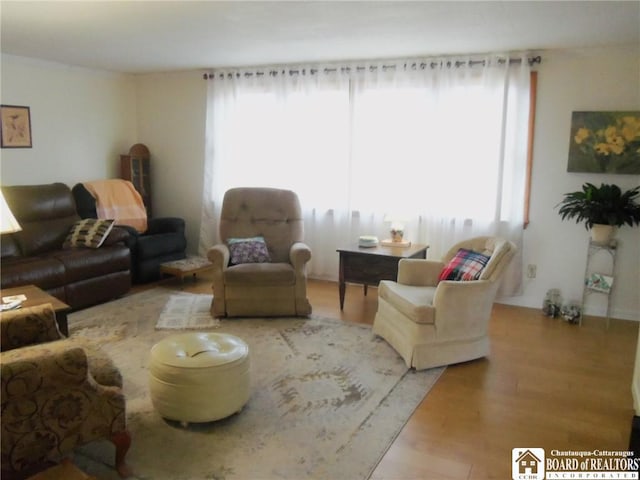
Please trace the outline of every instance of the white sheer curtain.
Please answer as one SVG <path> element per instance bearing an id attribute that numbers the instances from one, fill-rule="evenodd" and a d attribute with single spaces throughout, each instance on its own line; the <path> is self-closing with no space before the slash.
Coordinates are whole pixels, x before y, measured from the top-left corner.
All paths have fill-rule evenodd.
<path id="1" fill-rule="evenodd" d="M 407 237 L 414 242 L 430 244 L 428 258 L 439 258 L 455 242 L 476 235 L 500 235 L 509 238 L 521 248 L 522 240 L 529 90 L 529 65 L 525 55 L 517 58 L 496 55 L 479 58 L 447 58 L 345 65 L 311 65 L 215 71 L 209 83 L 204 198 L 200 248 L 203 253 L 217 241 L 217 220 L 224 191 L 235 186 L 266 186 L 290 188 L 299 194 L 304 211 L 306 241 L 314 253 L 308 269 L 310 277 L 337 279 L 338 265 L 337 247 L 355 243 L 359 235 L 368 234 L 389 237 L 385 215 L 402 217 L 406 222 Z M 511 272 L 506 294 L 517 294 L 522 276 L 519 260 Z"/>

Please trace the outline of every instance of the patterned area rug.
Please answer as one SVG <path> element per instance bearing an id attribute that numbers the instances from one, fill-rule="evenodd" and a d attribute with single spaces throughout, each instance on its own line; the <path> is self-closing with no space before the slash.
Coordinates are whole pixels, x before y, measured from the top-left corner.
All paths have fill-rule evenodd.
<path id="1" fill-rule="evenodd" d="M 94 342 L 109 353 L 123 374 L 127 399 L 128 426 L 134 439 L 127 459 L 137 479 L 162 480 L 309 479 L 367 479 L 412 413 L 442 373 L 442 368 L 417 372 L 407 369 L 400 357 L 382 340 L 372 335 L 370 327 L 322 318 L 224 319 L 214 331 L 235 334 L 249 343 L 251 359 L 251 397 L 241 412 L 220 421 L 182 426 L 178 423 L 164 420 L 154 410 L 149 397 L 146 366 L 151 345 L 175 332 L 155 329 L 156 321 L 175 291 L 156 287 L 155 289 L 71 314 L 69 320 L 71 334 Z M 113 448 L 107 441 L 93 443 L 76 451 L 73 461 L 88 473 L 105 480 L 119 479 L 113 468 Z"/>

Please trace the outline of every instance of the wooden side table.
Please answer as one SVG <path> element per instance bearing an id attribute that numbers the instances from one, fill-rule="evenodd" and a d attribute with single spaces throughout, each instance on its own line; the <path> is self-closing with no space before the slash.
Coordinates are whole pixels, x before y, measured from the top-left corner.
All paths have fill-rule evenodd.
<path id="1" fill-rule="evenodd" d="M 339 255 L 339 286 L 340 306 L 343 310 L 346 287 L 346 283 L 364 284 L 364 292 L 366 296 L 368 285 L 377 286 L 381 280 L 396 280 L 398 272 L 398 261 L 403 258 L 419 258 L 426 259 L 428 245 L 413 244 L 407 247 L 395 247 L 381 246 L 365 248 L 365 247 L 354 246 L 338 249 Z"/>
<path id="2" fill-rule="evenodd" d="M 67 315 L 71 309 L 71 307 L 57 298 L 49 294 L 35 285 L 27 285 L 17 287 L 2 289 L 0 292 L 0 297 L 23 295 L 27 298 L 22 302 L 21 307 L 27 308 L 48 303 L 51 303 L 56 315 L 56 320 L 60 330 L 65 336 L 69 336 Z"/>

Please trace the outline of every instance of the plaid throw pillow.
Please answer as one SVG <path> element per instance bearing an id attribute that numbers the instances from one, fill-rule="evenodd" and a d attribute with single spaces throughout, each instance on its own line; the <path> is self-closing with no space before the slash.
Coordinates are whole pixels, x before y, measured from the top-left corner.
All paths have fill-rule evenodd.
<path id="1" fill-rule="evenodd" d="M 439 276 L 439 280 L 446 280 L 463 281 L 478 280 L 490 257 L 481 253 L 466 249 L 459 249 L 456 254 L 444 268 Z"/>
<path id="2" fill-rule="evenodd" d="M 227 242 L 230 252 L 230 264 L 235 265 L 247 263 L 267 263 L 271 261 L 264 238 L 260 236 L 259 237 L 243 238 L 229 238 Z"/>
<path id="3" fill-rule="evenodd" d="M 92 248 L 99 248 L 102 244 L 112 229 L 115 222 L 114 220 L 94 219 L 84 219 L 75 223 L 71 229 L 63 245 L 63 248 L 85 247 Z"/>

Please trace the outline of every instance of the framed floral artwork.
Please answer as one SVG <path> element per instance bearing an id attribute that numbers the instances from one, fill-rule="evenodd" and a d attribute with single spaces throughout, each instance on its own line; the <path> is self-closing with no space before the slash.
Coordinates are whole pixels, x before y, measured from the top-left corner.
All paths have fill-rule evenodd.
<path id="1" fill-rule="evenodd" d="M 567 172 L 574 172 L 624 174 L 640 174 L 640 111 L 613 111 L 591 112 L 572 112 L 569 155 Z"/>
<path id="2" fill-rule="evenodd" d="M 25 106 L 4 105 L 0 105 L 0 122 L 1 128 L 0 143 L 2 148 L 32 148 L 30 113 L 30 108 Z"/>

